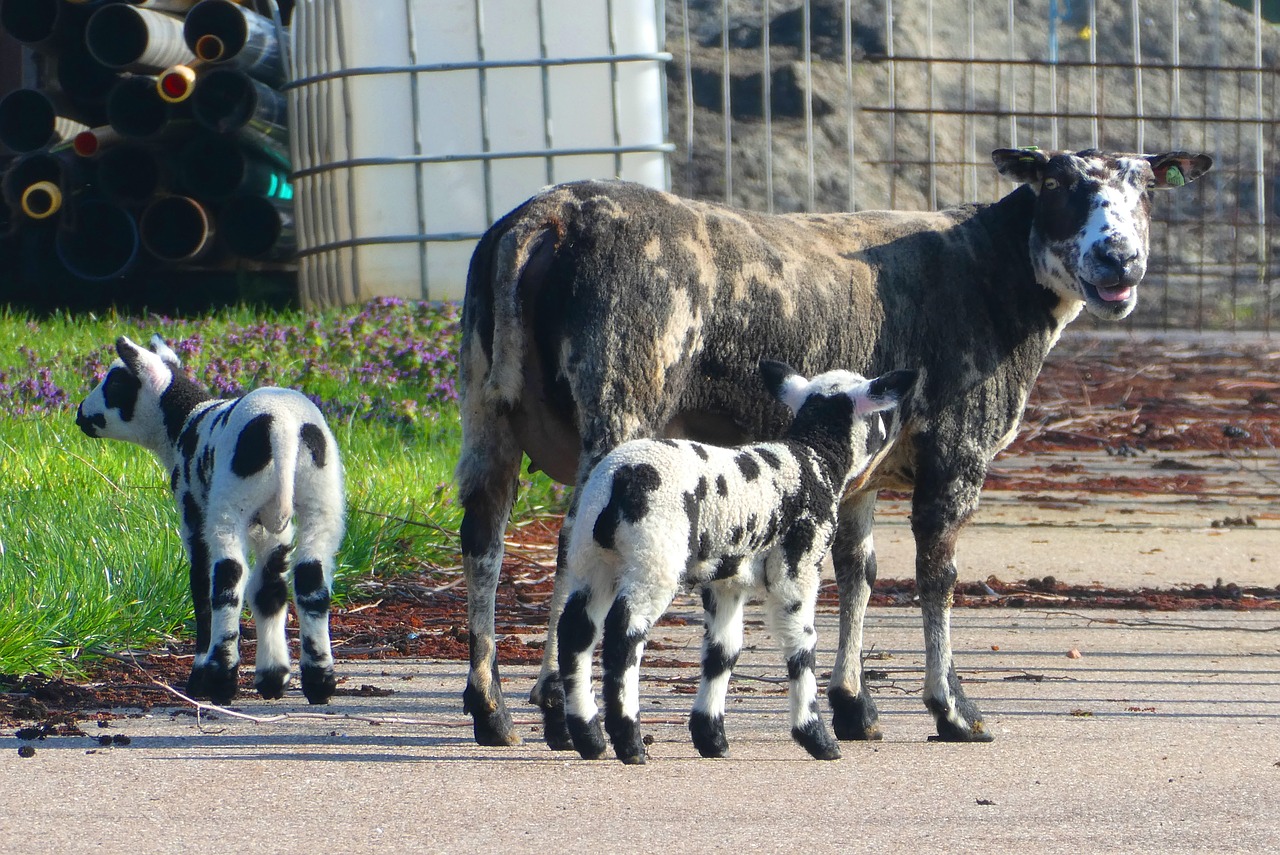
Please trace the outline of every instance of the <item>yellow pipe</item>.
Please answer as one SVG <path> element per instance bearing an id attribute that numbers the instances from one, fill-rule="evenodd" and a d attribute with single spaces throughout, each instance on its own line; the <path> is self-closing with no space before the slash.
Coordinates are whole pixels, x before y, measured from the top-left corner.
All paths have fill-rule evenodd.
<path id="1" fill-rule="evenodd" d="M 63 200 L 61 189 L 54 182 L 48 181 L 40 181 L 31 185 L 24 190 L 20 202 L 23 213 L 30 218 L 36 220 L 46 219 L 59 211 Z"/>

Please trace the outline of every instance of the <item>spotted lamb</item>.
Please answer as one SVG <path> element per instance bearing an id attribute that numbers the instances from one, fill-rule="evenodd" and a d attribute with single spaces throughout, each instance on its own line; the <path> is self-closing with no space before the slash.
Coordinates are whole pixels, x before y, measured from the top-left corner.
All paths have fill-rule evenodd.
<path id="1" fill-rule="evenodd" d="M 183 536 L 190 557 L 190 584 L 196 612 L 197 650 L 187 689 L 191 695 L 225 703 L 235 697 L 238 681 L 240 614 L 247 597 L 257 630 L 256 689 L 266 699 L 282 698 L 291 674 L 286 630 L 287 572 L 289 553 L 293 551 L 293 587 L 301 640 L 301 685 L 310 704 L 326 704 L 336 687 L 328 624 L 334 556 L 344 533 L 345 507 L 342 470 L 336 443 L 319 409 L 303 393 L 281 388 L 261 388 L 233 400 L 216 400 L 181 371 L 178 357 L 157 335 L 148 351 L 123 336 L 115 342 L 119 357 L 77 410 L 77 425 L 90 437 L 124 440 L 151 450 L 170 473 L 170 484 L 181 515 Z"/>
<path id="2" fill-rule="evenodd" d="M 705 757 L 721 757 L 728 751 L 723 722 L 727 684 L 742 645 L 742 610 L 749 593 L 763 587 L 769 624 L 784 654 L 789 678 L 792 736 L 816 759 L 838 759 L 839 747 L 819 715 L 814 667 L 814 614 L 821 562 L 835 533 L 838 506 L 848 487 L 886 453 L 899 430 L 898 419 L 879 415 L 896 407 L 913 385 L 917 373 L 900 369 L 870 381 L 852 372 L 835 370 L 807 380 L 782 363 L 764 360 L 759 368 L 771 393 L 797 415 L 780 441 L 730 447 L 667 439 L 630 441 L 606 455 L 585 481 L 568 543 L 566 577 L 570 592 L 559 623 L 559 666 L 565 684 L 567 725 L 575 748 L 586 759 L 600 758 L 606 749 L 590 678 L 591 656 L 603 633 L 604 722 L 618 758 L 628 764 L 644 763 L 645 753 L 638 725 L 638 665 L 647 636 L 682 582 L 701 585 L 705 616 L 701 682 L 689 724 L 695 747 Z"/>

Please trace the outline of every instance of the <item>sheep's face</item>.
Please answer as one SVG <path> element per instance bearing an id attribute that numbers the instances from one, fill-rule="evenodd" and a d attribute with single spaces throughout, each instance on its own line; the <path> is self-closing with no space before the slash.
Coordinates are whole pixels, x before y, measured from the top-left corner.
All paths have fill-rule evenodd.
<path id="1" fill-rule="evenodd" d="M 916 382 L 918 372 L 907 370 L 892 371 L 872 380 L 847 370 L 832 370 L 807 380 L 785 364 L 766 360 L 760 363 L 761 373 L 772 394 L 797 415 L 792 431 L 810 432 L 816 424 L 832 431 L 842 428 L 847 432 L 847 443 L 852 452 L 849 480 L 855 479 L 872 470 L 889 449 L 899 433 L 901 422 L 895 412 Z"/>
<path id="2" fill-rule="evenodd" d="M 1093 316 L 1114 321 L 1128 316 L 1137 304 L 1137 286 L 1147 272 L 1151 194 L 1153 190 L 1177 187 L 1193 181 L 1212 167 L 1211 158 L 1179 151 L 1153 155 L 1104 153 L 1093 149 L 1076 153 L 1004 149 L 992 153 L 1000 173 L 1029 185 L 1037 196 L 1029 249 L 1037 281 L 1071 303 L 1083 305 Z"/>
<path id="3" fill-rule="evenodd" d="M 177 356 L 157 337 L 152 340 L 153 350 L 146 350 L 124 336 L 115 342 L 119 358 L 112 363 L 102 381 L 89 394 L 77 408 L 76 423 L 85 434 L 94 438 L 107 438 L 131 442 L 155 450 L 167 435 L 163 414 L 162 397 L 172 383 L 179 366 Z"/>

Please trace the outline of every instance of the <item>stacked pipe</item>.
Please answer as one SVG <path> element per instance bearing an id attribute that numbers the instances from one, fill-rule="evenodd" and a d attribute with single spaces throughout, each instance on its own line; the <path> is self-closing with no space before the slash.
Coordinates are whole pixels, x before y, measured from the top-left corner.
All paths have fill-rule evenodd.
<path id="1" fill-rule="evenodd" d="M 59 263 L 78 278 L 97 281 L 121 278 L 141 265 L 219 267 L 252 262 L 290 262 L 295 250 L 285 98 L 279 89 L 288 78 L 277 21 L 256 12 L 248 0 L 0 0 L 0 28 L 35 53 L 39 86 L 6 93 L 0 100 L 0 143 L 14 153 L 0 183 L 11 235 L 21 230 L 52 245 Z"/>

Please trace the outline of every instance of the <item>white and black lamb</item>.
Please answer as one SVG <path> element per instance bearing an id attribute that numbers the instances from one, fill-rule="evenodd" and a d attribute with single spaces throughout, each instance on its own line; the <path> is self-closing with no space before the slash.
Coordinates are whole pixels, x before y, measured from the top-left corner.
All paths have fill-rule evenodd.
<path id="1" fill-rule="evenodd" d="M 601 460 L 583 485 L 575 519 L 569 519 L 566 570 L 569 594 L 559 624 L 559 668 L 565 682 L 567 722 L 574 746 L 588 760 L 603 756 L 605 744 L 591 679 L 591 657 L 602 635 L 604 723 L 618 759 L 634 765 L 646 761 L 638 720 L 639 661 L 649 632 L 682 583 L 701 585 L 705 616 L 701 682 L 689 723 L 694 744 L 703 757 L 721 757 L 728 751 L 723 719 L 728 681 L 742 646 L 742 605 L 751 593 L 763 588 L 769 625 L 784 654 L 788 673 L 793 738 L 818 759 L 838 759 L 840 749 L 819 714 L 814 667 L 814 615 L 821 563 L 835 533 L 837 508 L 846 491 L 888 451 L 900 428 L 894 410 L 915 384 L 916 371 L 896 370 L 873 380 L 839 369 L 806 380 L 784 363 L 761 361 L 760 371 L 770 392 L 796 414 L 782 440 L 724 448 L 685 440 L 641 439 L 620 445 Z"/>
<path id="2" fill-rule="evenodd" d="M 345 506 L 342 469 L 336 442 L 317 406 L 302 393 L 284 388 L 259 388 L 237 399 L 216 399 L 182 372 L 179 359 L 158 335 L 147 350 L 123 336 L 115 343 L 119 357 L 77 410 L 76 424 L 90 437 L 129 441 L 153 452 L 170 474 L 170 485 L 180 513 L 182 533 L 191 562 L 190 581 L 196 616 L 197 650 L 187 688 L 191 695 L 225 703 L 235 696 L 238 682 L 240 615 L 247 598 L 258 634 L 254 685 L 263 698 L 282 698 L 291 674 L 286 630 L 287 572 L 292 551 L 293 588 L 301 645 L 301 687 L 310 704 L 327 703 L 336 687 L 329 633 L 329 613 L 335 554 L 344 534 Z"/>

